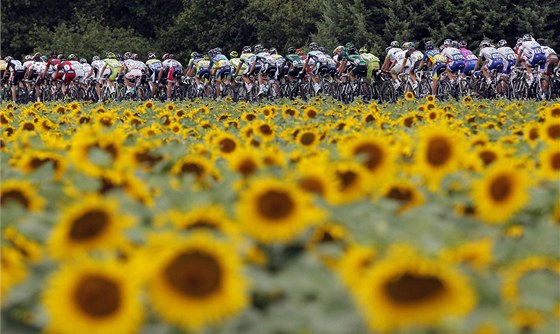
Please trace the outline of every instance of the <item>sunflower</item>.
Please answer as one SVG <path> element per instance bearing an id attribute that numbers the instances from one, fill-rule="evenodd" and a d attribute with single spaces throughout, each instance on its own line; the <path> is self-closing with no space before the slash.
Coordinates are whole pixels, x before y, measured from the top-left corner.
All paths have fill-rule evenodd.
<path id="1" fill-rule="evenodd" d="M 122 230 L 132 225 L 135 221 L 130 217 L 118 213 L 118 202 L 114 199 L 108 198 L 104 198 L 96 194 L 85 196 L 65 209 L 60 218 L 58 224 L 54 227 L 47 243 L 48 248 L 52 258 L 62 259 L 93 251 L 114 249 L 127 242 Z"/>
<path id="2" fill-rule="evenodd" d="M 458 264 L 464 263 L 478 270 L 486 269 L 493 261 L 492 251 L 493 249 L 493 239 L 481 239 L 483 240 L 467 242 L 453 249 L 448 249 L 441 252 L 440 256 L 443 260 Z"/>
<path id="3" fill-rule="evenodd" d="M 316 129 L 312 129 L 310 128 L 308 129 L 301 129 L 298 133 L 295 139 L 295 142 L 300 145 L 304 147 L 311 148 L 317 146 L 320 142 L 320 137 Z"/>
<path id="4" fill-rule="evenodd" d="M 458 167 L 463 148 L 462 137 L 459 133 L 453 131 L 441 123 L 440 125 L 428 127 L 419 130 L 419 143 L 415 155 L 415 164 L 418 171 L 428 183 L 428 187 L 433 191 L 437 190 L 440 182 L 443 177 L 455 171 Z"/>
<path id="5" fill-rule="evenodd" d="M 32 212 L 38 212 L 42 210 L 45 205 L 45 200 L 37 193 L 35 185 L 27 181 L 11 179 L 2 182 L 0 186 L 0 206 L 3 207 L 11 203 L 15 203 L 25 209 Z"/>
<path id="6" fill-rule="evenodd" d="M 450 317 L 464 317 L 472 310 L 476 303 L 476 295 L 468 279 L 446 263 L 435 261 L 418 255 L 416 251 L 411 249 L 397 249 L 393 248 L 387 257 L 375 263 L 364 276 L 357 288 L 352 291 L 358 300 L 363 312 L 367 319 L 370 327 L 374 330 L 385 332 L 419 326 L 434 326 Z"/>
<path id="7" fill-rule="evenodd" d="M 363 165 L 356 162 L 337 162 L 331 164 L 328 168 L 335 175 L 338 185 L 334 200 L 335 203 L 342 204 L 349 203 L 358 200 L 363 199 L 372 189 L 373 182 L 370 174 L 366 168 Z"/>
<path id="8" fill-rule="evenodd" d="M 3 301 L 6 295 L 10 292 L 13 287 L 26 279 L 28 275 L 28 273 L 24 263 L 23 255 L 17 249 L 3 245 L 0 249 L 2 279 L 0 281 L 0 296 Z"/>
<path id="9" fill-rule="evenodd" d="M 411 181 L 403 179 L 399 179 L 391 182 L 388 186 L 385 195 L 386 198 L 393 200 L 399 203 L 399 207 L 397 211 L 400 213 L 404 212 L 412 208 L 417 207 L 424 203 L 424 197 L 418 188 Z"/>
<path id="10" fill-rule="evenodd" d="M 413 92 L 409 91 L 407 92 L 406 92 L 404 96 L 407 101 L 415 100 L 414 99 L 415 97 Z"/>
<path id="11" fill-rule="evenodd" d="M 560 178 L 560 145 L 552 145 L 547 148 L 541 151 L 539 157 L 540 163 L 540 167 L 539 172 L 545 180 L 554 181 L 558 181 Z"/>
<path id="12" fill-rule="evenodd" d="M 293 118 L 297 118 L 299 115 L 299 111 L 295 108 L 284 105 L 282 108 L 281 114 L 284 119 Z"/>
<path id="13" fill-rule="evenodd" d="M 165 247 L 151 257 L 154 263 L 154 270 L 150 277 L 148 284 L 149 296 L 154 309 L 159 316 L 168 323 L 175 324 L 190 330 L 198 330 L 207 325 L 214 324 L 234 315 L 246 307 L 248 303 L 247 292 L 247 282 L 241 272 L 241 261 L 233 248 L 228 244 L 210 237 L 205 233 L 199 232 L 184 240 L 172 235 L 165 235 Z"/>
<path id="14" fill-rule="evenodd" d="M 225 132 L 221 132 L 211 140 L 214 147 L 216 147 L 217 152 L 222 155 L 225 156 L 233 154 L 240 145 L 236 137 L 230 133 Z"/>
<path id="15" fill-rule="evenodd" d="M 245 233 L 259 241 L 267 243 L 278 242 L 288 242 L 300 234 L 312 224 L 321 221 L 324 213 L 314 205 L 310 196 L 292 184 L 284 181 L 270 178 L 253 180 L 248 190 L 241 192 L 237 208 L 237 220 Z"/>
<path id="16" fill-rule="evenodd" d="M 303 114 L 304 119 L 313 119 L 319 115 L 319 110 L 315 108 L 312 106 L 308 106 L 304 109 Z"/>
<path id="17" fill-rule="evenodd" d="M 377 253 L 373 247 L 353 244 L 347 248 L 345 252 L 341 257 L 336 266 L 336 271 L 347 288 L 352 289 L 358 287 L 363 277 L 368 271 L 374 263 L 376 259 Z"/>
<path id="18" fill-rule="evenodd" d="M 521 309 L 513 312 L 510 317 L 510 322 L 523 333 L 526 332 L 532 332 L 544 326 L 546 320 L 543 313 L 535 310 L 527 309 Z"/>
<path id="19" fill-rule="evenodd" d="M 275 126 L 271 123 L 270 123 L 263 121 L 256 121 L 253 125 L 253 129 L 255 134 L 257 134 L 264 140 L 272 140 L 275 136 Z"/>
<path id="20" fill-rule="evenodd" d="M 552 118 L 543 123 L 540 129 L 540 138 L 553 145 L 560 145 L 560 118 Z"/>
<path id="21" fill-rule="evenodd" d="M 67 167 L 67 163 L 66 159 L 62 156 L 56 153 L 45 151 L 30 151 L 25 152 L 22 156 L 15 164 L 24 172 L 29 173 L 34 171 L 44 166 L 50 164 L 54 171 L 54 180 L 60 180 L 64 174 Z"/>
<path id="22" fill-rule="evenodd" d="M 336 176 L 328 170 L 326 162 L 322 159 L 315 158 L 302 161 L 297 166 L 297 171 L 293 177 L 299 188 L 308 193 L 320 196 L 329 202 L 333 200 L 337 192 L 338 184 Z"/>
<path id="23" fill-rule="evenodd" d="M 227 157 L 228 166 L 231 170 L 236 172 L 240 174 L 244 177 L 248 177 L 254 175 L 261 168 L 263 164 L 261 154 L 261 152 L 249 146 L 250 147 L 244 147 L 237 149 L 235 153 L 232 154 Z"/>
<path id="24" fill-rule="evenodd" d="M 510 219 L 516 212 L 523 208 L 528 200 L 528 194 L 529 178 L 526 171 L 516 168 L 513 164 L 507 165 L 498 165 L 491 168 L 487 171 L 483 178 L 474 182 L 472 194 L 478 216 L 487 223 L 503 223 Z"/>
<path id="25" fill-rule="evenodd" d="M 190 175 L 194 176 L 197 181 L 205 181 L 208 177 L 217 178 L 217 174 L 214 169 L 211 161 L 201 156 L 192 154 L 193 155 L 188 155 L 178 160 L 173 166 L 171 170 L 171 173 L 179 176 Z"/>
<path id="26" fill-rule="evenodd" d="M 395 154 L 391 147 L 393 147 L 388 141 L 380 135 L 372 134 L 373 135 L 365 134 L 350 140 L 341 144 L 340 149 L 344 157 L 360 162 L 367 170 L 372 177 L 376 188 L 383 192 L 384 186 L 391 178 L 394 171 L 394 164 Z"/>
<path id="27" fill-rule="evenodd" d="M 228 216 L 223 207 L 216 205 L 202 205 L 185 212 L 172 211 L 169 215 L 169 219 L 176 228 L 191 231 L 197 231 L 204 230 L 221 234 L 227 236 L 235 236 L 237 233 L 237 227 L 229 220 Z"/>
<path id="28" fill-rule="evenodd" d="M 135 333 L 143 321 L 143 311 L 139 296 L 139 282 L 123 268 L 122 263 L 112 262 L 97 262 L 82 259 L 81 261 L 65 265 L 50 278 L 42 296 L 42 303 L 50 319 L 46 331 L 50 333 L 70 333 L 74 334 L 89 333 Z"/>
<path id="29" fill-rule="evenodd" d="M 11 247 L 20 253 L 24 260 L 34 263 L 41 261 L 42 251 L 40 244 L 34 241 L 29 239 L 24 235 L 18 232 L 14 227 L 11 226 L 3 229 L 2 233 L 4 238 Z"/>
<path id="30" fill-rule="evenodd" d="M 494 164 L 500 163 L 506 156 L 506 151 L 501 145 L 497 144 L 489 144 L 481 147 L 477 147 L 475 152 L 476 156 L 476 162 L 480 165 L 480 169 L 487 168 Z"/>
<path id="31" fill-rule="evenodd" d="M 132 161 L 131 150 L 123 145 L 128 137 L 123 130 L 117 129 L 110 131 L 97 130 L 93 127 L 83 127 L 78 129 L 71 139 L 71 146 L 69 156 L 74 166 L 79 170 L 92 177 L 102 177 L 110 178 L 118 182 L 123 178 L 122 174 L 129 168 Z"/>

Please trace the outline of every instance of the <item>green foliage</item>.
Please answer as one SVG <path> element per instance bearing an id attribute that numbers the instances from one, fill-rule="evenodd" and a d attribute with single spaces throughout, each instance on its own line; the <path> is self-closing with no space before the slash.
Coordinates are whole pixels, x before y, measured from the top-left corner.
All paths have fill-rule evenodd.
<path id="1" fill-rule="evenodd" d="M 258 43 L 283 51 L 290 46 L 302 47 L 314 40 L 329 50 L 350 40 L 359 47 L 365 46 L 379 55 L 392 40 L 412 40 L 422 47 L 420 42 L 429 39 L 439 42 L 446 38 L 463 39 L 472 44 L 477 44 L 484 37 L 495 41 L 504 38 L 511 43 L 526 32 L 545 39 L 546 43 L 558 51 L 560 44 L 556 35 L 560 24 L 560 2 L 553 0 L 538 0 L 518 1 L 500 0 L 492 1 L 464 0 L 457 2 L 438 0 L 427 2 L 420 0 L 238 0 L 167 0 L 164 5 L 156 1 L 131 0 L 127 1 L 95 1 L 77 0 L 70 2 L 47 0 L 39 2 L 27 0 L 3 0 L 1 12 L 1 54 L 21 57 L 36 49 L 49 51 L 53 48 L 63 49 L 67 52 L 90 56 L 106 49 L 127 50 L 141 54 L 148 50 L 159 53 L 172 51 L 183 62 L 193 50 L 204 51 L 219 45 L 227 51 Z"/>

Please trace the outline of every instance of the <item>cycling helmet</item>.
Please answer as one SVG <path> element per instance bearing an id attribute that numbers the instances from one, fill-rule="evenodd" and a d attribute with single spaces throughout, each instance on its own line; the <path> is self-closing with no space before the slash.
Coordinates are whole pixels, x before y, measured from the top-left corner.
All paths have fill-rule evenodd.
<path id="1" fill-rule="evenodd" d="M 502 39 L 498 41 L 498 46 L 501 47 L 507 46 L 507 41 L 503 39 Z"/>
<path id="2" fill-rule="evenodd" d="M 401 45 L 401 47 L 403 50 L 408 49 L 409 42 L 403 42 Z"/>
<path id="3" fill-rule="evenodd" d="M 211 49 L 207 51 L 207 54 L 211 57 L 215 54 L 215 50 L 213 49 Z"/>
<path id="4" fill-rule="evenodd" d="M 70 54 L 68 57 L 69 60 L 73 60 L 77 59 L 76 55 L 74 54 Z"/>
<path id="5" fill-rule="evenodd" d="M 269 49 L 268 48 L 264 48 L 262 51 L 262 52 L 267 53 L 269 53 Z"/>
<path id="6" fill-rule="evenodd" d="M 162 56 L 162 60 L 166 60 L 170 58 L 170 55 L 167 53 Z"/>
<path id="7" fill-rule="evenodd" d="M 131 52 L 125 52 L 123 56 L 124 56 L 124 59 L 131 59 L 132 57 L 132 56 Z"/>
<path id="8" fill-rule="evenodd" d="M 318 44 L 315 42 L 311 42 L 309 45 L 309 49 L 310 51 L 314 51 L 318 50 Z"/>
<path id="9" fill-rule="evenodd" d="M 303 55 L 303 50 L 301 48 L 297 48 L 299 49 L 296 49 L 296 54 L 299 55 Z"/>
<path id="10" fill-rule="evenodd" d="M 215 53 L 218 54 L 222 54 L 223 51 L 222 50 L 220 47 L 216 47 L 218 48 L 215 48 Z"/>
<path id="11" fill-rule="evenodd" d="M 348 49 L 348 53 L 351 54 L 358 54 L 358 50 L 354 47 L 352 47 Z"/>
<path id="12" fill-rule="evenodd" d="M 40 59 L 44 62 L 46 62 L 48 59 L 48 57 L 43 55 L 43 56 L 40 57 Z"/>
<path id="13" fill-rule="evenodd" d="M 238 56 L 238 52 L 236 51 L 231 51 L 229 55 L 231 59 L 232 58 L 237 58 Z"/>
<path id="14" fill-rule="evenodd" d="M 451 42 L 451 46 L 454 48 L 458 48 L 459 46 L 459 45 L 458 41 L 454 40 Z"/>
<path id="15" fill-rule="evenodd" d="M 270 54 L 277 54 L 277 49 L 276 48 L 272 48 L 269 50 Z"/>
<path id="16" fill-rule="evenodd" d="M 426 41 L 425 44 L 425 48 L 428 50 L 434 49 L 434 46 L 433 41 Z"/>
<path id="17" fill-rule="evenodd" d="M 64 54 L 59 54 L 58 57 L 58 59 L 65 60 L 66 60 L 66 55 Z"/>
<path id="18" fill-rule="evenodd" d="M 9 56 L 7 56 L 3 59 L 7 62 L 11 62 L 9 61 L 13 60 L 13 57 Z"/>
<path id="19" fill-rule="evenodd" d="M 92 62 L 95 61 L 96 61 L 100 60 L 100 57 L 99 56 L 95 56 L 92 58 Z"/>
<path id="20" fill-rule="evenodd" d="M 157 56 L 153 53 L 149 53 L 148 55 L 148 59 L 155 59 L 156 57 Z"/>
<path id="21" fill-rule="evenodd" d="M 323 53 L 326 53 L 327 52 L 325 47 L 319 47 L 318 50 L 319 51 Z"/>
<path id="22" fill-rule="evenodd" d="M 251 52 L 251 47 L 249 46 L 244 46 L 242 50 L 242 54 L 243 53 Z"/>
<path id="23" fill-rule="evenodd" d="M 132 59 L 134 60 L 138 60 L 139 57 L 138 54 L 134 53 L 133 55 L 132 53 Z"/>
<path id="24" fill-rule="evenodd" d="M 112 59 L 116 58 L 115 54 L 112 52 L 108 52 L 106 56 L 108 58 Z"/>
<path id="25" fill-rule="evenodd" d="M 296 50 L 296 48 L 294 47 L 289 47 L 288 49 L 288 53 L 291 54 L 295 54 Z"/>
<path id="26" fill-rule="evenodd" d="M 87 60 L 84 58 L 82 58 L 78 61 L 83 64 L 83 63 L 87 63 Z"/>
<path id="27" fill-rule="evenodd" d="M 490 44 L 487 40 L 483 40 L 479 43 L 479 47 L 481 48 L 490 46 Z"/>
<path id="28" fill-rule="evenodd" d="M 443 45 L 447 47 L 450 46 L 451 46 L 452 40 L 450 39 L 445 39 L 443 43 Z"/>
<path id="29" fill-rule="evenodd" d="M 409 42 L 408 45 L 408 49 L 414 49 L 415 47 L 415 43 L 413 42 Z"/>
<path id="30" fill-rule="evenodd" d="M 529 34 L 524 34 L 523 37 L 523 41 L 531 41 L 533 39 L 531 35 Z"/>
<path id="31" fill-rule="evenodd" d="M 369 50 L 365 47 L 363 47 L 359 49 L 359 53 L 367 53 L 368 51 Z"/>
<path id="32" fill-rule="evenodd" d="M 122 61 L 123 60 L 123 56 L 121 54 L 117 54 L 116 57 L 116 58 L 118 61 Z"/>
<path id="33" fill-rule="evenodd" d="M 347 44 L 346 42 L 345 48 L 348 50 L 354 47 L 354 46 L 352 42 L 348 42 Z"/>
<path id="34" fill-rule="evenodd" d="M 31 60 L 32 58 L 32 56 L 30 55 L 25 55 L 24 60 L 27 61 Z"/>
<path id="35" fill-rule="evenodd" d="M 343 46 L 338 46 L 333 50 L 333 54 L 339 54 L 345 51 L 345 47 Z"/>
<path id="36" fill-rule="evenodd" d="M 174 54 L 170 54 L 169 57 L 169 59 L 175 59 L 175 55 Z"/>
<path id="37" fill-rule="evenodd" d="M 260 44 L 256 44 L 258 45 L 255 45 L 253 49 L 255 53 L 256 51 L 256 53 L 263 52 L 261 51 L 265 48 Z"/>
<path id="38" fill-rule="evenodd" d="M 399 47 L 399 42 L 395 40 L 396 41 L 392 41 L 390 44 L 391 47 Z"/>
<path id="39" fill-rule="evenodd" d="M 193 59 L 198 59 L 203 57 L 203 55 L 197 52 L 194 52 L 193 57 L 192 55 Z"/>
<path id="40" fill-rule="evenodd" d="M 462 40 L 458 43 L 459 45 L 459 47 L 464 48 L 468 47 L 467 46 L 467 42 L 463 40 Z"/>

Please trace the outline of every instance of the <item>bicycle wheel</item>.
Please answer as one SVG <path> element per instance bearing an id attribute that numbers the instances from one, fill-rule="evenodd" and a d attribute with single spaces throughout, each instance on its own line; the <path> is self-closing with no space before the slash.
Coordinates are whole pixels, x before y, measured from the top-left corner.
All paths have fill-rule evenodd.
<path id="1" fill-rule="evenodd" d="M 381 98 L 381 103 L 390 103 L 395 102 L 395 90 L 393 85 L 390 81 L 386 81 L 381 84 L 380 94 Z"/>

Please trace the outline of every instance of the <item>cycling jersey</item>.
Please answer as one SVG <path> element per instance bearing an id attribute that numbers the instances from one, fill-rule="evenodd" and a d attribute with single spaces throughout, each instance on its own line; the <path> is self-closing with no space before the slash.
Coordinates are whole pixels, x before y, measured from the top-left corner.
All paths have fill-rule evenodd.
<path id="1" fill-rule="evenodd" d="M 366 62 L 367 66 L 367 70 L 366 79 L 371 79 L 374 70 L 379 70 L 380 66 L 380 60 L 374 55 L 370 53 L 361 53 L 360 56 L 362 60 Z"/>
<path id="2" fill-rule="evenodd" d="M 511 68 L 515 65 L 517 58 L 517 56 L 514 51 L 509 47 L 505 46 L 503 47 L 499 47 L 497 50 L 503 57 L 505 60 L 504 67 L 501 73 L 507 75 L 511 74 Z"/>
<path id="3" fill-rule="evenodd" d="M 22 63 L 18 60 L 12 59 L 7 64 L 7 69 L 9 69 L 10 73 L 10 79 L 9 77 L 10 83 L 11 81 L 13 85 L 17 85 L 21 80 L 23 80 L 25 72 L 25 69 Z"/>
<path id="4" fill-rule="evenodd" d="M 111 81 L 114 81 L 121 67 L 121 63 L 117 60 L 112 58 L 108 58 L 103 60 L 105 68 L 110 70 L 110 74 L 108 76 Z M 105 76 L 105 73 L 102 74 Z"/>
<path id="5" fill-rule="evenodd" d="M 91 74 L 92 67 L 89 63 L 85 62 L 86 63 L 82 63 L 82 67 L 84 72 L 84 80 L 90 77 L 90 72 Z"/>
<path id="6" fill-rule="evenodd" d="M 181 75 L 183 70 L 182 65 L 177 60 L 173 59 L 167 59 L 162 62 L 162 64 L 163 70 L 167 73 L 167 77 L 165 78 L 169 81 L 173 81 L 174 75 L 176 77 Z"/>
<path id="7" fill-rule="evenodd" d="M 301 57 L 295 54 L 288 54 L 285 56 L 286 62 L 288 66 L 288 74 L 291 76 L 297 76 L 303 67 L 304 66 L 304 62 L 302 61 Z"/>
<path id="8" fill-rule="evenodd" d="M 447 66 L 448 70 L 454 73 L 460 70 L 463 70 L 465 66 L 466 60 L 464 56 L 461 53 L 459 49 L 451 47 L 447 47 L 442 50 L 442 55 L 446 56 L 447 62 Z"/>
<path id="9" fill-rule="evenodd" d="M 505 64 L 505 58 L 498 52 L 496 48 L 489 46 L 490 47 L 485 47 L 480 50 L 479 57 L 489 62 L 484 66 L 489 70 L 496 69 L 501 72 Z"/>
<path id="10" fill-rule="evenodd" d="M 391 70 L 393 73 L 397 73 L 401 72 L 402 68 L 408 66 L 408 58 L 407 60 L 405 56 L 406 54 L 405 50 L 399 49 L 400 50 L 395 52 L 390 56 L 391 62 L 395 63 Z"/>
<path id="11" fill-rule="evenodd" d="M 367 64 L 362 58 L 359 54 L 348 54 L 347 57 L 348 64 L 347 67 L 347 71 L 351 72 L 352 74 L 361 76 L 362 77 L 367 77 Z"/>
<path id="12" fill-rule="evenodd" d="M 445 71 L 446 65 L 446 60 L 444 56 L 436 49 L 432 49 L 425 52 L 423 57 L 423 61 L 430 65 L 432 69 L 431 75 L 433 79 L 437 80 L 442 72 Z"/>
<path id="13" fill-rule="evenodd" d="M 194 59 L 191 65 L 192 68 L 193 66 L 196 70 L 196 75 L 199 79 L 207 75 L 209 79 L 210 73 L 210 60 L 209 60 L 202 58 L 197 58 L 199 59 Z"/>
<path id="14" fill-rule="evenodd" d="M 85 75 L 82 64 L 80 62 L 76 61 L 70 61 L 71 65 L 72 63 L 72 68 L 73 68 L 76 74 L 76 78 L 78 78 L 78 80 L 83 79 L 83 78 Z"/>
<path id="15" fill-rule="evenodd" d="M 225 55 L 221 54 L 217 54 L 210 59 L 210 64 L 211 72 L 215 75 L 216 81 L 220 82 L 223 78 L 226 79 L 231 79 L 231 63 Z"/>
<path id="16" fill-rule="evenodd" d="M 538 42 L 534 41 L 524 41 L 519 48 L 519 52 L 521 53 L 523 60 L 527 62 L 531 67 L 539 66 L 543 71 L 546 61 L 546 57 L 543 51 L 541 46 Z"/>
<path id="17" fill-rule="evenodd" d="M 470 74 L 475 67 L 478 60 L 478 57 L 471 51 L 465 48 L 462 48 L 459 50 L 466 60 L 465 68 L 463 69 L 462 73 L 466 74 Z"/>
<path id="18" fill-rule="evenodd" d="M 553 49 L 548 46 L 546 46 L 542 45 L 541 48 L 546 57 L 550 56 L 551 55 L 555 55 L 557 54 L 554 49 Z"/>
<path id="19" fill-rule="evenodd" d="M 110 67 L 106 67 L 103 74 L 102 75 L 99 73 L 105 64 L 105 61 L 103 60 L 96 60 L 92 62 L 91 66 L 94 70 L 94 72 L 95 76 L 100 77 L 102 76 L 108 78 L 111 73 L 111 69 Z"/>
<path id="20" fill-rule="evenodd" d="M 240 57 L 240 62 L 247 65 L 246 69 L 243 73 L 243 75 L 248 75 L 250 74 L 252 65 L 255 63 L 256 59 L 257 58 L 255 54 L 251 53 L 242 53 Z M 259 72 L 261 68 L 261 65 L 257 62 L 254 69 L 253 68 L 253 72 Z"/>
<path id="21" fill-rule="evenodd" d="M 239 57 L 235 58 L 231 58 L 230 61 L 231 65 L 232 63 L 233 69 L 231 70 L 235 71 L 240 63 L 242 64 L 240 69 L 241 73 L 245 72 L 247 70 L 247 66 L 245 63 L 241 63 L 241 61 Z"/>

